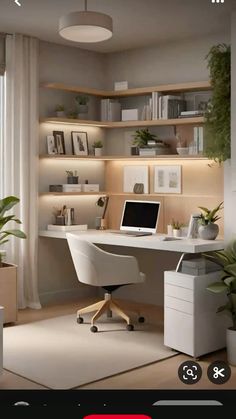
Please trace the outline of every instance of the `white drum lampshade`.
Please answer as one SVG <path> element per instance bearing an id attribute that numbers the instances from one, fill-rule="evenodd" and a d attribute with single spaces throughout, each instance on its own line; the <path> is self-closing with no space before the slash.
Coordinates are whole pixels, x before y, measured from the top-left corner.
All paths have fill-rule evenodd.
<path id="1" fill-rule="evenodd" d="M 88 43 L 99 42 L 104 41 L 112 37 L 113 25 L 112 18 L 108 15 L 102 13 L 90 11 L 86 11 L 79 12 L 73 12 L 67 15 L 61 17 L 59 23 L 59 32 L 62 37 L 68 40 L 76 42 L 81 42 Z"/>

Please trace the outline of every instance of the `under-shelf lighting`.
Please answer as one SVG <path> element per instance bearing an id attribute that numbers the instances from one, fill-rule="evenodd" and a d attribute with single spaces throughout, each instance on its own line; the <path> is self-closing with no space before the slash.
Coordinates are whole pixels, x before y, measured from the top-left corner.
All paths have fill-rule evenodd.
<path id="1" fill-rule="evenodd" d="M 85 7 L 85 11 L 77 12 L 73 12 L 67 15 L 61 17 L 59 23 L 59 34 L 64 38 L 68 40 L 76 42 L 91 43 L 99 42 L 107 40 L 112 37 L 113 31 L 113 24 L 112 19 L 109 15 L 97 12 L 87 10 L 87 0 L 84 0 Z"/>

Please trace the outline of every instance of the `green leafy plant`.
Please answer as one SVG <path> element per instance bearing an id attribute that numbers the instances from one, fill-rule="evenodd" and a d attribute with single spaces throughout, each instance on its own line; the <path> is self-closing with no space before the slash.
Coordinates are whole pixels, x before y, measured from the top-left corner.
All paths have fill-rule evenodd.
<path id="1" fill-rule="evenodd" d="M 133 136 L 134 137 L 133 144 L 134 145 L 138 147 L 143 148 L 147 146 L 148 145 L 148 141 L 156 141 L 156 135 L 150 133 L 148 128 L 143 129 L 137 130 Z"/>
<path id="2" fill-rule="evenodd" d="M 199 223 L 202 225 L 207 225 L 211 223 L 214 223 L 221 218 L 221 217 L 217 215 L 218 212 L 223 209 L 223 202 L 221 202 L 217 207 L 212 210 L 207 209 L 209 208 L 203 207 L 197 207 L 201 209 L 201 211 L 202 211 L 200 216 Z"/>
<path id="3" fill-rule="evenodd" d="M 58 112 L 64 112 L 65 110 L 65 109 L 64 105 L 62 105 L 58 104 L 57 106 L 56 104 L 55 111 Z"/>
<path id="4" fill-rule="evenodd" d="M 85 95 L 77 95 L 75 99 L 78 105 L 87 105 L 89 101 L 89 97 Z"/>
<path id="5" fill-rule="evenodd" d="M 93 148 L 102 148 L 103 146 L 103 145 L 102 141 L 98 140 L 99 141 L 95 141 L 93 144 Z"/>
<path id="6" fill-rule="evenodd" d="M 204 254 L 205 258 L 214 262 L 219 265 L 222 269 L 222 274 L 219 282 L 215 282 L 211 284 L 207 287 L 208 290 L 216 294 L 225 293 L 227 297 L 228 301 L 225 305 L 219 307 L 217 312 L 227 311 L 230 315 L 232 319 L 232 329 L 236 331 L 236 239 L 229 244 L 225 250 L 211 252 Z"/>
<path id="7" fill-rule="evenodd" d="M 208 61 L 208 67 L 210 71 L 210 80 L 213 91 L 212 96 L 204 116 L 205 116 L 206 121 L 204 125 L 204 154 L 209 158 L 221 162 L 230 158 L 230 140 L 231 136 L 230 131 L 230 126 L 231 112 L 230 108 L 231 98 L 231 50 L 229 45 L 223 44 L 219 44 L 211 48 L 206 58 Z"/>
<path id="8" fill-rule="evenodd" d="M 176 230 L 180 230 L 182 226 L 183 228 L 184 224 L 176 220 L 172 219 L 170 225 L 171 223 L 172 228 Z"/>
<path id="9" fill-rule="evenodd" d="M 0 200 L 0 246 L 9 241 L 9 236 L 14 236 L 20 238 L 25 239 L 26 237 L 25 233 L 18 229 L 5 229 L 6 224 L 9 222 L 14 222 L 21 225 L 21 221 L 19 219 L 15 218 L 15 215 L 7 215 L 6 217 L 5 213 L 9 211 L 18 203 L 19 203 L 19 199 L 17 197 L 13 196 L 9 196 L 5 198 Z M 0 266 L 2 265 L 1 256 L 1 252 L 0 255 Z"/>

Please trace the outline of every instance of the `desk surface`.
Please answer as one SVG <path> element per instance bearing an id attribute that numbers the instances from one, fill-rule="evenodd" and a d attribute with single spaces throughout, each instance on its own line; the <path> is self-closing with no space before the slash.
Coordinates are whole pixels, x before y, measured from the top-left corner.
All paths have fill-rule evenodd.
<path id="1" fill-rule="evenodd" d="M 104 244 L 118 246 L 123 246 L 148 249 L 168 251 L 184 253 L 198 253 L 216 250 L 220 250 L 224 248 L 224 240 L 213 240 L 191 239 L 184 238 L 178 239 L 171 238 L 169 241 L 167 236 L 157 234 L 150 236 L 133 237 L 111 233 L 109 230 L 104 231 L 94 230 L 88 230 L 86 231 L 74 231 L 68 233 L 78 236 L 95 244 Z M 66 239 L 66 232 L 43 230 L 39 232 L 39 237 L 44 237 L 62 239 Z"/>

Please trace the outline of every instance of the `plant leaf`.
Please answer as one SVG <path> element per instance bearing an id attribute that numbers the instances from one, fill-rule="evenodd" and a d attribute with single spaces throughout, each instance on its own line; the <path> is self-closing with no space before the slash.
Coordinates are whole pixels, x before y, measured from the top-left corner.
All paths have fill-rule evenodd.
<path id="1" fill-rule="evenodd" d="M 19 203 L 19 198 L 18 198 L 14 196 L 10 196 L 5 198 L 1 200 L 0 201 L 0 217 L 2 217 L 6 211 L 8 211 L 18 203 Z"/>
<path id="2" fill-rule="evenodd" d="M 208 290 L 214 293 L 219 293 L 226 292 L 228 289 L 227 285 L 224 284 L 226 283 L 220 282 L 216 282 L 211 284 L 207 287 L 207 291 Z"/>

